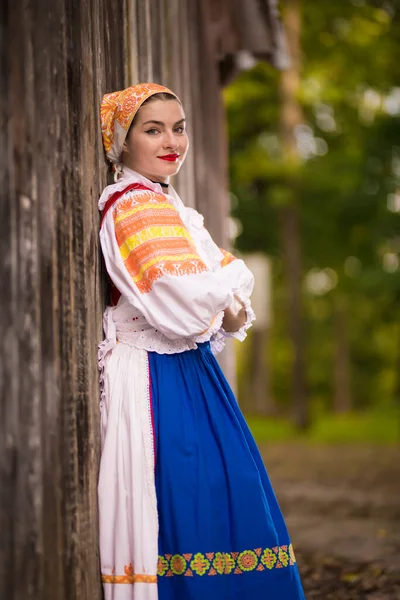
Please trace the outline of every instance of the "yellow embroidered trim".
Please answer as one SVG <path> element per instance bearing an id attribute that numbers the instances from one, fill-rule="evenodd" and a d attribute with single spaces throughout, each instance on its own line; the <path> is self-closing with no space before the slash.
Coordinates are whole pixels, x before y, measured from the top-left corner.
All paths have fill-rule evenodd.
<path id="1" fill-rule="evenodd" d="M 152 209 L 169 209 L 172 211 L 178 212 L 171 204 L 158 202 L 157 203 L 153 202 L 139 204 L 135 207 L 129 210 L 125 210 L 125 211 L 118 214 L 114 217 L 114 221 L 115 225 L 127 218 L 143 210 Z"/>
<path id="2" fill-rule="evenodd" d="M 140 574 L 136 574 L 131 576 L 123 575 L 119 576 L 115 575 L 102 575 L 102 583 L 121 584 L 147 583 L 153 584 L 157 582 L 157 576 L 153 576 Z"/>
<path id="3" fill-rule="evenodd" d="M 144 272 L 152 266 L 159 263 L 170 262 L 178 264 L 184 261 L 198 260 L 199 259 L 198 255 L 194 254 L 185 254 L 177 256 L 165 256 L 157 257 L 149 261 L 143 265 L 140 265 L 140 269 L 138 275 L 133 277 L 134 282 L 136 283 L 142 279 Z"/>
<path id="4" fill-rule="evenodd" d="M 125 239 L 123 243 L 120 247 L 121 259 L 126 260 L 132 251 L 142 244 L 156 238 L 184 238 L 192 242 L 192 239 L 185 227 L 171 226 L 160 226 L 156 227 L 147 227 L 141 231 Z"/>
<path id="5" fill-rule="evenodd" d="M 277 568 L 286 568 L 295 564 L 296 560 L 292 544 L 268 548 L 257 548 L 253 550 L 245 550 L 241 552 L 217 552 L 189 554 L 166 554 L 158 557 L 158 576 L 192 576 L 197 575 L 202 576 L 207 575 L 211 576 L 233 574 L 241 574 L 246 572 L 271 570 Z"/>
<path id="6" fill-rule="evenodd" d="M 124 566 L 124 575 L 117 575 L 113 574 L 109 575 L 103 573 L 101 577 L 103 583 L 122 584 L 147 583 L 157 583 L 157 575 L 153 575 L 141 574 L 133 573 L 132 563 L 128 563 L 130 564 Z"/>

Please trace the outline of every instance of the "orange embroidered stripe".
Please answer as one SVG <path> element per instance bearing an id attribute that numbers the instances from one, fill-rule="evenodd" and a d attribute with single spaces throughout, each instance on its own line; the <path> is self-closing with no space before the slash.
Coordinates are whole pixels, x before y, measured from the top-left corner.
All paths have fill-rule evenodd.
<path id="1" fill-rule="evenodd" d="M 157 229 L 168 228 L 178 230 L 184 230 L 184 237 L 191 240 L 190 234 L 185 229 L 183 224 L 175 218 L 169 218 L 166 216 L 165 218 L 156 220 L 144 219 L 137 220 L 137 222 L 133 222 L 130 220 L 120 222 L 115 228 L 116 236 L 119 246 L 132 236 L 136 235 L 140 236 L 143 232 L 150 231 Z M 156 232 L 154 237 L 157 237 Z M 182 233 L 178 234 L 182 236 Z"/>
<path id="2" fill-rule="evenodd" d="M 116 232 L 123 232 L 127 230 L 135 232 L 146 227 L 168 225 L 182 227 L 184 226 L 182 221 L 178 213 L 167 208 L 162 210 L 157 207 L 158 206 L 154 204 L 145 210 L 140 208 L 130 215 L 122 214 L 118 221 L 114 220 Z"/>
<path id="3" fill-rule="evenodd" d="M 183 238 L 169 237 L 171 238 L 157 238 L 148 240 L 136 248 L 134 250 L 134 254 L 142 261 L 147 259 L 150 255 L 159 256 L 174 254 L 179 254 L 189 252 L 197 255 L 197 251 L 193 247 L 188 241 L 187 239 Z"/>
<path id="4" fill-rule="evenodd" d="M 125 213 L 121 215 L 119 221 L 115 225 L 115 229 L 116 237 L 123 259 L 127 258 L 128 254 L 133 250 L 147 242 L 159 239 L 179 238 L 185 241 L 191 247 L 191 251 L 194 252 L 194 244 L 190 234 L 185 227 L 176 210 L 172 207 L 159 211 L 157 203 L 152 203 L 135 209 L 135 214 L 132 216 L 125 217 Z"/>
<path id="5" fill-rule="evenodd" d="M 167 203 L 148 202 L 141 204 L 131 206 L 131 205 L 126 206 L 125 203 L 123 210 L 121 207 L 122 201 L 114 210 L 114 222 L 116 225 L 125 219 L 133 217 L 143 211 L 151 210 L 153 212 L 157 211 L 157 213 L 162 214 L 168 213 L 172 216 L 180 218 L 178 212 L 171 204 Z"/>
<path id="6" fill-rule="evenodd" d="M 157 262 L 169 261 L 180 262 L 187 260 L 200 260 L 197 254 L 191 252 L 191 248 L 185 247 L 177 243 L 175 244 L 171 244 L 166 247 L 139 248 L 131 253 L 128 258 L 124 261 L 126 267 L 130 275 L 134 278 L 140 274 L 145 272 L 146 269 Z"/>
<path id="7" fill-rule="evenodd" d="M 220 250 L 224 256 L 224 257 L 221 261 L 221 265 L 222 267 L 226 266 L 235 260 L 237 260 L 237 258 L 229 252 L 221 248 L 220 249 Z"/>
<path id="8" fill-rule="evenodd" d="M 187 240 L 186 243 L 188 247 L 194 250 L 190 235 L 189 235 L 184 227 L 158 226 L 156 227 L 148 227 L 136 233 L 131 234 L 129 237 L 123 238 L 117 236 L 117 241 L 119 245 L 121 255 L 124 261 L 128 257 L 131 252 L 146 242 L 151 242 L 158 239 L 178 238 L 182 240 Z"/>
<path id="9" fill-rule="evenodd" d="M 198 254 L 192 238 L 182 221 L 177 210 L 171 205 L 165 202 L 149 201 L 154 195 L 149 194 L 143 195 L 135 194 L 119 202 L 113 213 L 116 238 L 124 264 L 133 280 L 141 292 L 145 293 L 150 291 L 154 282 L 165 274 L 178 276 L 188 274 L 194 274 L 209 270 Z M 146 199 L 140 205 L 138 201 L 138 195 Z"/>
<path id="10" fill-rule="evenodd" d="M 158 204 L 166 204 L 172 208 L 174 208 L 171 204 L 166 202 L 165 196 L 154 192 L 144 190 L 139 192 L 129 192 L 128 196 L 118 201 L 118 202 L 113 210 L 114 219 L 120 214 L 133 208 L 140 204 L 149 203 L 157 205 Z"/>
<path id="11" fill-rule="evenodd" d="M 101 579 L 103 583 L 120 584 L 148 583 L 151 584 L 157 583 L 157 576 L 141 574 L 135 574 L 131 575 L 102 575 Z"/>
<path id="12" fill-rule="evenodd" d="M 158 558 L 158 576 L 202 576 L 206 575 L 211 576 L 219 575 L 240 574 L 255 571 L 259 572 L 270 571 L 276 568 L 281 569 L 296 565 L 296 560 L 292 544 L 267 548 L 262 547 L 238 552 L 220 552 L 173 554 L 164 554 Z"/>
<path id="13" fill-rule="evenodd" d="M 115 575 L 115 568 L 112 574 L 102 574 L 102 579 L 103 583 L 129 584 L 138 583 L 157 583 L 157 575 L 140 574 L 134 573 L 131 561 L 129 564 L 124 566 L 124 575 Z"/>
<path id="14" fill-rule="evenodd" d="M 154 258 L 150 260 L 144 264 L 139 264 L 135 261 L 130 262 L 129 260 L 125 261 L 125 264 L 131 276 L 135 282 L 139 280 L 143 277 L 147 270 L 155 265 L 159 264 L 164 265 L 167 263 L 172 263 L 176 265 L 180 265 L 184 263 L 198 262 L 199 260 L 197 255 L 189 254 L 183 254 L 180 256 L 159 256 Z M 136 257 L 132 256 L 132 260 Z"/>
<path id="15" fill-rule="evenodd" d="M 147 269 L 141 278 L 136 281 L 135 282 L 140 292 L 145 293 L 150 291 L 154 282 L 155 281 L 165 275 L 180 276 L 199 273 L 207 270 L 206 265 L 198 258 L 180 262 L 171 258 L 161 263 L 155 264 Z"/>
<path id="16" fill-rule="evenodd" d="M 143 195 L 135 193 L 130 195 L 126 198 L 119 201 L 113 210 L 114 223 L 117 225 L 124 220 L 137 217 L 139 215 L 147 213 L 154 216 L 161 214 L 175 215 L 180 220 L 179 212 L 173 205 L 166 201 L 166 197 L 149 192 L 145 192 Z"/>

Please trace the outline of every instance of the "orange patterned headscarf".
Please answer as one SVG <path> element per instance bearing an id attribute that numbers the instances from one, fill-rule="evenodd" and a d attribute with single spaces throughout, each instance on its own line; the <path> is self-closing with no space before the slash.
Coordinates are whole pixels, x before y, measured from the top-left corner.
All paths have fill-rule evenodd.
<path id="1" fill-rule="evenodd" d="M 118 91 L 104 95 L 101 104 L 100 110 L 101 126 L 104 146 L 107 157 L 114 164 L 120 162 L 123 144 L 133 119 L 143 102 L 153 95 L 159 93 L 169 93 L 178 98 L 172 91 L 161 85 L 153 83 L 144 83 L 131 86 L 124 90 Z"/>

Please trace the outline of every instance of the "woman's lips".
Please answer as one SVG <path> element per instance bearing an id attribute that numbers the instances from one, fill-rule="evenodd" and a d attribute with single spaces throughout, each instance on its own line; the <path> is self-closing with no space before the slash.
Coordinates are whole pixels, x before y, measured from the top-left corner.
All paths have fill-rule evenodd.
<path id="1" fill-rule="evenodd" d="M 179 158 L 179 154 L 170 154 L 168 155 L 160 156 L 157 158 L 171 162 L 174 162 Z"/>

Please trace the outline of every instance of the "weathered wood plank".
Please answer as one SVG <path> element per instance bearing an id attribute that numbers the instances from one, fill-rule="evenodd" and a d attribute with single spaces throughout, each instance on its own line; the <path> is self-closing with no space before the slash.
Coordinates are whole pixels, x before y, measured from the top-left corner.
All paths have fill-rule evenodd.
<path id="1" fill-rule="evenodd" d="M 0 598 L 39 598 L 43 600 L 99 599 L 101 595 L 98 558 L 97 521 L 98 412 L 97 343 L 101 338 L 101 315 L 104 302 L 99 259 L 97 198 L 107 179 L 98 117 L 100 100 L 105 91 L 123 87 L 123 4 L 116 9 L 114 2 L 49 0 L 2 2 L 0 48 L 2 95 L 0 107 L 0 121 L 7 138 L 1 137 L 1 220 L 0 224 L 2 303 L 0 323 L 3 355 L 0 368 L 1 414 L 0 494 L 1 554 Z"/>
<path id="2" fill-rule="evenodd" d="M 140 81 L 155 80 L 168 85 L 181 96 L 188 116 L 192 149 L 184 169 L 176 181 L 185 203 L 200 209 L 217 244 L 226 244 L 225 220 L 228 210 L 226 187 L 226 144 L 217 60 L 222 27 L 212 19 L 226 19 L 230 3 L 225 0 L 217 5 L 210 0 L 24 0 L 4 0 L 0 7 L 0 249 L 1 253 L 0 336 L 3 354 L 0 363 L 0 531 L 0 598 L 54 600 L 101 600 L 98 553 L 97 514 L 97 477 L 99 454 L 97 344 L 102 337 L 101 316 L 105 301 L 104 278 L 98 246 L 98 197 L 110 174 L 103 153 L 98 110 L 103 94 Z"/>
<path id="3" fill-rule="evenodd" d="M 153 70 L 152 47 L 151 14 L 151 0 L 141 0 L 136 3 L 137 29 L 137 38 L 136 42 L 138 46 L 139 77 L 141 82 L 149 82 L 153 81 Z"/>
<path id="4" fill-rule="evenodd" d="M 37 178 L 38 218 L 38 251 L 40 270 L 36 284 L 39 296 L 41 353 L 40 360 L 40 389 L 42 428 L 42 482 L 43 555 L 41 559 L 43 571 L 42 594 L 45 598 L 50 589 L 54 589 L 54 599 L 63 599 L 64 580 L 63 563 L 55 558 L 62 553 L 62 540 L 63 524 L 61 498 L 60 427 L 60 416 L 61 400 L 59 352 L 57 274 L 58 268 L 55 251 L 56 237 L 57 160 L 58 153 L 54 150 L 59 146 L 61 134 L 59 122 L 60 92 L 63 88 L 58 63 L 54 64 L 54 57 L 60 56 L 63 23 L 59 13 L 62 6 L 59 0 L 54 3 L 54 10 L 49 12 L 47 3 L 41 1 L 36 5 L 33 20 L 34 75 L 35 127 L 38 137 L 34 160 L 34 168 Z M 46 115 L 45 126 L 49 134 L 45 135 L 37 125 L 41 115 Z"/>
<path id="5" fill-rule="evenodd" d="M 3 430 L 0 436 L 0 529 L 2 533 L 2 542 L 0 546 L 0 592 L 12 589 L 14 577 L 15 540 L 14 535 L 15 507 L 15 498 L 17 487 L 18 451 L 18 401 L 19 379 L 14 376 L 16 366 L 18 362 L 18 341 L 16 333 L 18 320 L 16 300 L 17 292 L 17 205 L 15 189 L 13 185 L 13 154 L 12 149 L 13 129 L 11 119 L 12 106 L 11 101 L 12 79 L 19 83 L 18 73 L 12 72 L 7 53 L 14 47 L 11 43 L 9 32 L 15 21 L 6 3 L 1 3 L 0 8 L 0 84 L 2 92 L 0 96 L 0 245 L 2 259 L 0 263 L 0 278 L 2 289 L 0 296 L 0 308 L 1 312 L 0 327 L 1 358 L 0 365 L 0 420 Z"/>

